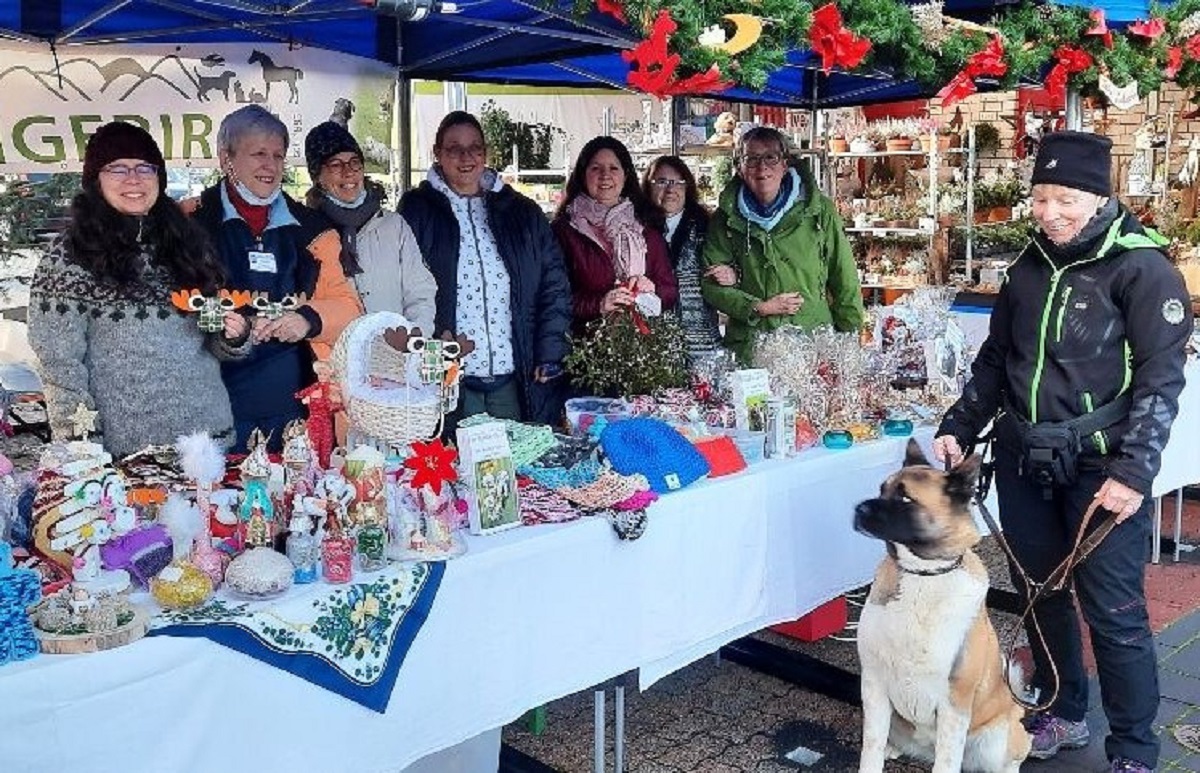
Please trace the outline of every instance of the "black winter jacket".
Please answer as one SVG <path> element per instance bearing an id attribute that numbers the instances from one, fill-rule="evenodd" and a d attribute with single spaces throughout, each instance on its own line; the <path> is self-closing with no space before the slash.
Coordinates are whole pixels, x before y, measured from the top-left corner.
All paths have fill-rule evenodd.
<path id="1" fill-rule="evenodd" d="M 571 349 L 567 335 L 571 321 L 571 290 L 560 248 L 548 220 L 536 203 L 506 185 L 498 191 L 487 191 L 483 194 L 489 225 L 510 278 L 513 346 L 525 420 L 557 425 L 561 408 L 561 380 L 541 385 L 533 381 L 533 370 L 541 364 L 560 364 Z M 435 331 L 456 331 L 459 225 L 447 197 L 425 180 L 418 187 L 403 194 L 398 209 L 413 230 L 425 261 L 437 281 Z"/>
<path id="2" fill-rule="evenodd" d="M 1127 419 L 1089 437 L 1081 460 L 1104 468 L 1108 476 L 1148 496 L 1178 408 L 1178 397 L 1184 386 L 1185 345 L 1193 327 L 1190 300 L 1182 278 L 1153 239 L 1124 208 L 1104 234 L 1078 253 L 1066 255 L 1038 234 L 1009 268 L 991 317 L 989 334 L 979 353 L 963 395 L 948 412 L 937 434 L 952 434 L 965 449 L 1005 405 L 1022 418 L 1033 423 L 1066 421 L 1092 411 L 1128 392 L 1132 401 Z M 1000 431 L 997 442 L 1005 442 L 1005 432 Z"/>

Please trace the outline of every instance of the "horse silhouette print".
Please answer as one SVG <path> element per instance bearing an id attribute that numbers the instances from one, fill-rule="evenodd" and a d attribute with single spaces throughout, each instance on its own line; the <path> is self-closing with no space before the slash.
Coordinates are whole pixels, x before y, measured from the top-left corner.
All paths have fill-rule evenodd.
<path id="1" fill-rule="evenodd" d="M 265 95 L 269 100 L 271 84 L 275 82 L 283 82 L 287 84 L 290 90 L 289 103 L 298 102 L 298 91 L 296 81 L 303 79 L 303 71 L 298 68 L 287 66 L 276 65 L 268 55 L 255 49 L 247 62 L 253 64 L 257 63 L 261 65 L 263 72 L 263 77 L 266 91 Z"/>

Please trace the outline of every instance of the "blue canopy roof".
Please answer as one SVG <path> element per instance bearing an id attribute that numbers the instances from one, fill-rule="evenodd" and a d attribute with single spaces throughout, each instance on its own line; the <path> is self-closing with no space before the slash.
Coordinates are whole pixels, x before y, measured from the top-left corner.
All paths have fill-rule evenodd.
<path id="1" fill-rule="evenodd" d="M 395 64 L 414 77 L 451 79 L 483 67 L 572 58 L 628 46 L 633 40 L 630 32 L 603 15 L 581 21 L 572 18 L 568 12 L 548 10 L 537 0 L 469 0 L 459 13 L 434 13 L 422 21 L 402 23 L 352 0 L 6 0 L 0 4 L 0 40 L 7 38 L 33 43 L 52 42 L 58 47 L 105 43 L 226 43 L 274 41 L 328 49 Z"/>

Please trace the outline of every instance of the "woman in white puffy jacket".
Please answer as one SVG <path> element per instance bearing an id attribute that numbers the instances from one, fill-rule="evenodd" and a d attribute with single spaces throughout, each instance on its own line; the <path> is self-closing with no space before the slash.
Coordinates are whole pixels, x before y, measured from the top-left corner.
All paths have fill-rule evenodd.
<path id="1" fill-rule="evenodd" d="M 341 258 L 344 271 L 356 287 L 367 312 L 390 311 L 401 313 L 411 324 L 427 334 L 433 333 L 436 283 L 424 261 L 412 230 L 401 215 L 382 207 L 382 188 L 364 177 L 364 157 L 360 147 L 344 126 L 331 121 L 315 126 L 305 138 L 306 163 L 314 184 L 306 196 L 306 205 L 329 217 L 342 236 Z"/>

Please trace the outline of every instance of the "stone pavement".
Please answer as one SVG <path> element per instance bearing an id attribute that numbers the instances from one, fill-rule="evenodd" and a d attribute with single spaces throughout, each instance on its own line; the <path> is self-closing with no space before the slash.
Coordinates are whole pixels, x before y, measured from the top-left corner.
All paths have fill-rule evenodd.
<path id="1" fill-rule="evenodd" d="M 853 705 L 744 666 L 729 658 L 706 658 L 664 679 L 641 695 L 633 686 L 626 690 L 626 772 L 635 773 L 850 773 L 856 770 L 861 731 L 861 710 Z M 1160 653 L 1162 697 L 1158 723 L 1163 753 L 1158 771 L 1200 771 L 1200 754 L 1181 745 L 1174 736 L 1177 727 L 1200 723 L 1200 598 L 1195 580 L 1200 559 L 1188 556 L 1183 564 L 1165 563 L 1149 572 L 1175 591 L 1169 602 L 1181 607 L 1156 637 Z M 503 737 L 511 752 L 501 770 L 511 773 L 586 773 L 592 770 L 593 693 L 587 691 L 550 704 L 546 732 L 533 736 L 522 722 L 507 727 Z M 1065 752 L 1049 762 L 1028 761 L 1022 768 L 1023 773 L 1100 773 L 1108 770 L 1102 743 L 1107 727 L 1099 702 L 1099 690 L 1094 685 L 1088 718 L 1094 741 L 1085 749 Z M 760 633 L 753 639 L 795 650 L 802 655 L 856 674 L 858 667 L 851 626 L 841 635 L 808 645 L 769 633 Z M 901 760 L 888 763 L 887 773 L 923 773 L 929 766 Z M 613 692 L 610 688 L 607 702 L 608 770 L 612 770 Z M 1013 618 L 994 611 L 993 618 L 1002 638 Z M 990 567 L 998 559 L 981 553 Z M 1151 598 L 1152 616 L 1159 610 Z M 851 696 L 858 685 L 850 679 Z"/>

